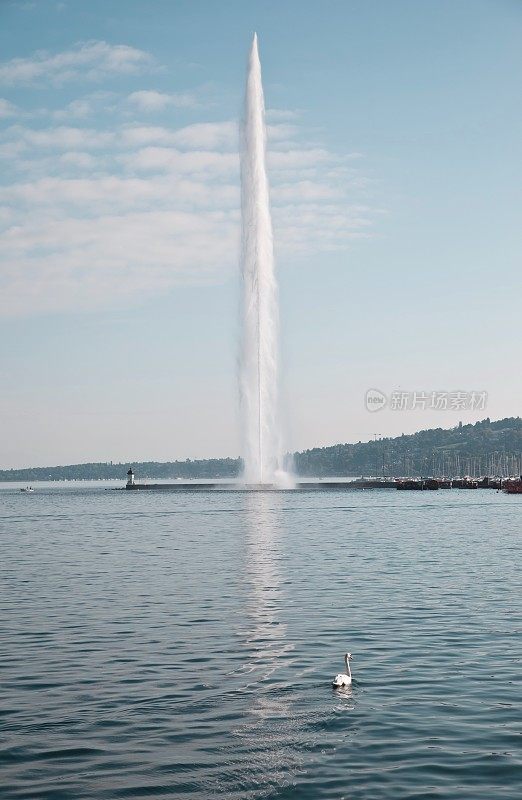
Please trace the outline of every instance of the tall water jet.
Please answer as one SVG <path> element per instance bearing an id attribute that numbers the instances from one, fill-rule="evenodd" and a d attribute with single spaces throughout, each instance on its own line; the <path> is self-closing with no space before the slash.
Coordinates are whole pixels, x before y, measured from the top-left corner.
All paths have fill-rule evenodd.
<path id="1" fill-rule="evenodd" d="M 248 483 L 276 483 L 282 468 L 282 447 L 279 419 L 278 376 L 278 328 L 278 290 L 275 272 L 272 224 L 269 200 L 269 188 L 266 167 L 266 133 L 264 99 L 257 39 L 255 33 L 249 56 L 241 150 L 242 267 L 242 342 L 240 362 L 240 398 L 242 422 L 242 455 L 244 466 L 244 480 Z"/>

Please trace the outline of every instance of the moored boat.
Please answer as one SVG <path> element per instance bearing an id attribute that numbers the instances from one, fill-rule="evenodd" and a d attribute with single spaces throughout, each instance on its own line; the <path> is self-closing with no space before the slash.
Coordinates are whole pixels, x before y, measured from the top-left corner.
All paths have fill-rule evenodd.
<path id="1" fill-rule="evenodd" d="M 452 488 L 465 489 L 478 489 L 478 482 L 469 476 L 465 476 L 464 478 L 454 478 L 452 481 Z"/>
<path id="2" fill-rule="evenodd" d="M 522 475 L 520 478 L 512 479 L 507 479 L 503 481 L 502 488 L 503 492 L 510 494 L 522 494 Z"/>
<path id="3" fill-rule="evenodd" d="M 395 481 L 395 485 L 398 490 L 439 490 L 439 482 L 435 479 L 429 478 L 427 479 L 398 479 Z"/>

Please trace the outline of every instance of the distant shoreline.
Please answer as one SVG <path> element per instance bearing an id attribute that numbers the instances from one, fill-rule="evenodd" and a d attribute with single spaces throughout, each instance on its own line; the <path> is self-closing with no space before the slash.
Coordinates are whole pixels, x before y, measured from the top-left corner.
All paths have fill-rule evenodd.
<path id="1" fill-rule="evenodd" d="M 293 453 L 289 458 L 293 465 L 293 471 L 302 478 L 354 478 L 363 476 L 386 477 L 396 475 L 409 476 L 434 475 L 507 475 L 522 474 L 522 417 L 512 417 L 494 421 L 487 418 L 477 423 L 445 429 L 441 428 L 422 430 L 414 434 L 355 443 L 347 443 L 315 448 Z M 234 480 L 240 475 L 241 463 L 238 458 L 222 458 L 161 462 L 98 462 L 58 466 L 0 470 L 0 482 L 125 481 L 127 471 L 132 465 L 138 481 L 204 480 Z"/>

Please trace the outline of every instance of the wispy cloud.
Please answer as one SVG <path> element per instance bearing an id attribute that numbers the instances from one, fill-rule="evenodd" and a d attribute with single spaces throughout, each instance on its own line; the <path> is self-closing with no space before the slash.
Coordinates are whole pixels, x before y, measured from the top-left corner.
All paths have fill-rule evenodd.
<path id="1" fill-rule="evenodd" d="M 76 309 L 90 309 L 117 305 L 152 295 L 180 283 L 197 283 L 215 281 L 216 270 L 224 265 L 232 269 L 237 248 L 237 218 L 232 214 L 208 211 L 195 213 L 156 209 L 152 211 L 102 214 L 94 219 L 79 219 L 71 215 L 53 219 L 29 220 L 21 231 L 15 227 L 8 234 L 4 249 L 12 256 L 0 278 L 0 315 L 10 315 Z"/>
<path id="2" fill-rule="evenodd" d="M 183 148 L 198 150 L 201 149 L 208 149 L 221 151 L 226 150 L 232 150 L 237 153 L 238 145 L 238 126 L 236 122 L 232 121 L 226 121 L 224 122 L 199 123 L 184 127 L 177 131 L 173 131 L 171 141 L 173 145 Z"/>
<path id="3" fill-rule="evenodd" d="M 159 123 L 155 116 L 175 104 L 190 109 L 191 95 L 169 95 L 153 88 L 118 96 L 109 89 L 79 96 L 62 109 L 21 115 L 0 134 L 0 155 L 6 167 L 0 197 L 0 315 L 25 314 L 106 307 L 134 303 L 181 283 L 218 282 L 237 269 L 240 227 L 239 196 L 239 126 L 236 120 L 204 121 L 175 128 Z M 370 236 L 377 211 L 366 198 L 365 179 L 351 153 L 335 153 L 320 143 L 310 141 L 295 112 L 276 111 L 269 114 L 269 162 L 277 255 L 285 262 L 310 254 L 346 248 L 353 239 Z M 0 68 L 10 80 L 55 81 L 82 69 L 78 60 L 57 65 L 56 58 L 39 54 L 32 59 L 18 59 Z M 109 59 L 104 43 L 88 43 L 66 52 L 86 58 L 87 69 L 147 69 L 149 58 L 127 58 L 128 52 Z M 99 44 L 107 58 L 96 65 L 90 56 Z M 109 105 L 112 114 L 104 127 L 97 112 Z M 0 113 L 13 116 L 7 100 Z M 129 108 L 135 117 L 129 123 Z M 28 64 L 39 65 L 34 72 Z"/>
<path id="4" fill-rule="evenodd" d="M 266 110 L 266 118 L 268 122 L 283 122 L 294 121 L 300 118 L 300 113 L 298 110 L 270 108 Z"/>
<path id="5" fill-rule="evenodd" d="M 44 51 L 38 51 L 29 58 L 16 58 L 0 64 L 0 84 L 11 86 L 22 84 L 35 85 L 46 83 L 57 84 L 79 79 L 98 80 L 112 74 L 136 74 L 150 70 L 153 65 L 153 58 L 144 51 L 125 45 L 115 45 L 102 41 L 77 42 L 71 49 L 54 54 Z"/>
<path id="6" fill-rule="evenodd" d="M 20 149 L 26 149 L 31 148 L 35 149 L 42 148 L 60 151 L 81 148 L 99 148 L 109 146 L 115 139 L 115 134 L 111 131 L 101 131 L 97 129 L 67 126 L 59 126 L 37 129 L 17 125 L 11 127 L 6 130 L 2 139 L 7 142 L 17 143 Z"/>
<path id="7" fill-rule="evenodd" d="M 18 114 L 18 110 L 16 106 L 5 99 L 0 97 L 0 118 L 4 118 L 16 116 Z"/>
<path id="8" fill-rule="evenodd" d="M 189 92 L 179 93 L 166 93 L 153 90 L 142 90 L 131 93 L 128 97 L 127 101 L 129 105 L 144 113 L 152 113 L 165 110 L 170 107 L 183 108 L 188 108 L 195 107 L 198 103 L 195 94 Z"/>
<path id="9" fill-rule="evenodd" d="M 83 120 L 95 114 L 112 112 L 119 99 L 117 93 L 107 90 L 98 90 L 100 91 L 91 92 L 74 99 L 63 108 L 50 111 L 44 108 L 34 112 L 34 116 L 43 118 L 47 117 L 59 121 Z"/>
<path id="10" fill-rule="evenodd" d="M 239 156 L 235 153 L 226 153 L 209 150 L 182 151 L 171 147 L 146 147 L 120 156 L 120 161 L 130 172 L 141 173 L 166 173 L 184 175 L 198 175 L 205 174 L 209 177 L 228 176 L 239 170 Z"/>

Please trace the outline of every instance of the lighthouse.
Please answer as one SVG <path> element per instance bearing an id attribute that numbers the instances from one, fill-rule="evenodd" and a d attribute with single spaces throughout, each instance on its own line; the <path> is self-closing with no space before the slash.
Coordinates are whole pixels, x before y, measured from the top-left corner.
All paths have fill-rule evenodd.
<path id="1" fill-rule="evenodd" d="M 135 483 L 133 470 L 131 466 L 127 473 L 127 485 L 126 483 L 127 488 L 129 488 L 133 487 Z"/>

